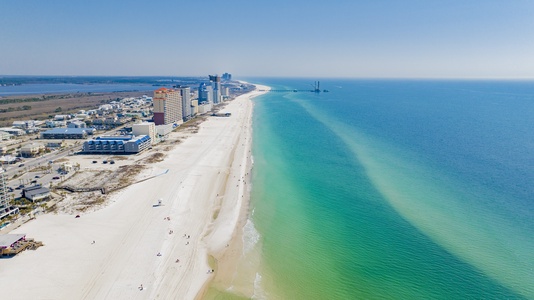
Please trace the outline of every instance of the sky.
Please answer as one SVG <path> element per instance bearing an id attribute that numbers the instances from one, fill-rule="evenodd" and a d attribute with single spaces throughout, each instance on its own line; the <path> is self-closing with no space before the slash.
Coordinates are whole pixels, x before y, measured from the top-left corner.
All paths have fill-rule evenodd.
<path id="1" fill-rule="evenodd" d="M 154 76 L 203 76 L 228 72 L 238 78 L 256 76 L 380 78 L 471 78 L 534 79 L 534 0 L 451 0 L 447 1 L 431 0 L 332 0 L 326 1 L 304 0 L 173 0 L 90 0 L 0 0 L 0 75 L 87 75 Z"/>

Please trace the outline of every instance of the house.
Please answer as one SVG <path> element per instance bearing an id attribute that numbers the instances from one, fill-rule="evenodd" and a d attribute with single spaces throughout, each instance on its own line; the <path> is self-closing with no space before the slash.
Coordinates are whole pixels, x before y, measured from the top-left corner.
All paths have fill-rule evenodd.
<path id="1" fill-rule="evenodd" d="M 32 157 L 38 154 L 45 149 L 44 145 L 39 143 L 30 143 L 21 147 L 20 152 L 22 157 Z"/>
<path id="2" fill-rule="evenodd" d="M 86 123 L 78 120 L 77 120 L 70 122 L 67 127 L 70 128 L 86 128 Z"/>

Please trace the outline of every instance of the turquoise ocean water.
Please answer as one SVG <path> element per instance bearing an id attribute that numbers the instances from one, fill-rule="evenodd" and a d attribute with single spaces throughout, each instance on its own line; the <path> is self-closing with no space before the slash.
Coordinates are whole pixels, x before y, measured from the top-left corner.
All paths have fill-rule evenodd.
<path id="1" fill-rule="evenodd" d="M 534 82 L 489 81 L 325 80 L 320 83 L 330 93 L 269 93 L 255 99 L 253 157 L 254 161 L 250 224 L 246 228 L 245 241 L 261 259 L 256 266 L 255 299 L 534 299 Z M 314 81 L 306 79 L 256 79 L 249 81 L 268 85 L 275 89 L 309 89 Z"/>

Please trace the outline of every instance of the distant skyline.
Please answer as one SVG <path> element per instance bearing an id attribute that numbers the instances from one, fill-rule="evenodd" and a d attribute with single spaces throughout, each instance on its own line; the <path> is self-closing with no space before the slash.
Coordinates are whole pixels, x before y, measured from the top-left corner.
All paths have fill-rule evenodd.
<path id="1" fill-rule="evenodd" d="M 0 75 L 179 76 L 204 76 L 211 74 L 229 72 L 236 78 L 258 76 L 398 78 L 510 78 L 534 79 L 534 1 L 521 0 L 509 1 L 431 1 L 425 0 L 387 1 L 300 1 L 274 0 L 265 2 L 240 0 L 126 1 L 5 0 L 0 2 Z"/>

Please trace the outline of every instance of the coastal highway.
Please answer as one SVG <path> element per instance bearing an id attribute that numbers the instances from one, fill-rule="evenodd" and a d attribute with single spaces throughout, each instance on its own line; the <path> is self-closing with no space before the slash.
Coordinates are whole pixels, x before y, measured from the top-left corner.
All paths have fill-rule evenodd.
<path id="1" fill-rule="evenodd" d="M 25 172 L 30 170 L 38 166 L 46 165 L 50 161 L 54 161 L 76 152 L 81 151 L 82 145 L 75 145 L 63 150 L 59 151 L 52 152 L 36 158 L 29 158 L 22 162 L 7 166 L 3 166 L 7 173 L 5 173 L 8 177 L 12 176 L 17 173 L 22 171 Z M 23 163 L 23 167 L 19 166 Z"/>

